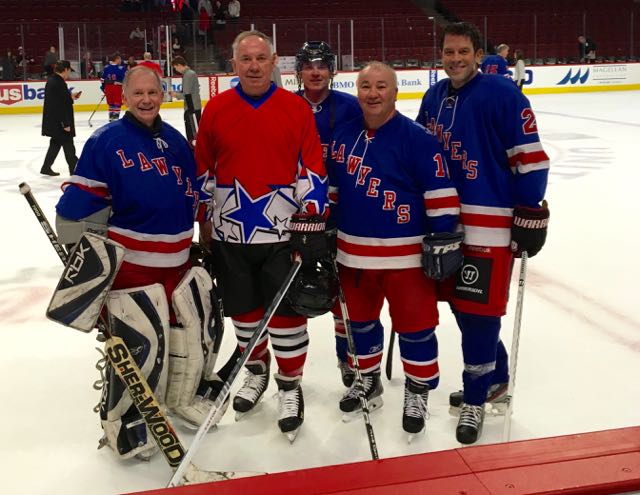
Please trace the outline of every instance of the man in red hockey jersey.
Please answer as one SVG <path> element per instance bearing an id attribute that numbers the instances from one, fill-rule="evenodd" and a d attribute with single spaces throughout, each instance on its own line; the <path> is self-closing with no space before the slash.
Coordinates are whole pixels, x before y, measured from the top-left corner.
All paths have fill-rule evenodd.
<path id="1" fill-rule="evenodd" d="M 257 325 L 283 283 L 291 267 L 291 251 L 299 251 L 305 266 L 314 266 L 317 259 L 327 255 L 323 226 L 328 207 L 327 191 L 328 186 L 320 142 L 311 109 L 303 99 L 273 84 L 270 79 L 277 58 L 270 39 L 258 30 L 239 33 L 232 46 L 234 69 L 239 78 L 239 84 L 211 99 L 203 112 L 196 144 L 196 157 L 199 174 L 209 172 L 209 189 L 213 196 L 212 223 L 200 224 L 205 237 L 211 238 L 216 274 L 226 315 L 232 318 L 240 348 L 244 351 Z M 268 334 L 258 342 L 248 358 L 246 381 L 232 402 L 239 415 L 251 411 L 268 387 L 270 356 L 267 346 L 270 337 L 278 369 L 275 379 L 279 388 L 280 406 L 279 426 L 292 442 L 303 420 L 304 405 L 300 383 L 307 353 L 308 339 L 306 319 L 283 301 L 268 325 Z M 306 227 L 315 231 L 304 236 L 300 233 Z"/>

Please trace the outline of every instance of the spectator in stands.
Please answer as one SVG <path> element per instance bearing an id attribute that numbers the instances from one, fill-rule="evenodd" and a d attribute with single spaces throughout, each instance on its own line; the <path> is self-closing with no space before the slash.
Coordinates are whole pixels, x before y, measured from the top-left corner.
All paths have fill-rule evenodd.
<path id="1" fill-rule="evenodd" d="M 51 46 L 49 50 L 45 53 L 43 64 L 43 72 L 47 77 L 53 74 L 54 70 L 54 66 L 58 59 L 58 55 L 54 46 Z"/>
<path id="2" fill-rule="evenodd" d="M 44 175 L 53 176 L 61 175 L 52 169 L 53 163 L 62 147 L 69 168 L 69 172 L 72 176 L 78 159 L 73 141 L 75 134 L 73 102 L 80 97 L 81 91 L 71 94 L 66 83 L 72 71 L 69 61 L 63 60 L 58 60 L 53 65 L 54 74 L 49 77 L 45 86 L 45 91 L 43 107 L 42 135 L 50 137 L 50 143 L 40 173 Z"/>
<path id="3" fill-rule="evenodd" d="M 137 39 L 144 40 L 145 36 L 145 32 L 141 30 L 139 26 L 136 26 L 131 32 L 128 39 L 132 40 Z"/>
<path id="4" fill-rule="evenodd" d="M 92 60 L 91 53 L 90 51 L 86 51 L 81 61 L 80 68 L 81 74 L 81 78 L 84 79 L 95 78 L 96 76 L 95 70 L 95 66 Z"/>
<path id="5" fill-rule="evenodd" d="M 226 9 L 222 5 L 220 1 L 216 1 L 215 4 L 213 17 L 215 21 L 216 27 L 219 29 L 223 28 L 226 23 Z"/>
<path id="6" fill-rule="evenodd" d="M 213 8 L 210 0 L 198 0 L 198 20 L 199 18 L 198 26 L 199 34 L 203 36 L 208 32 L 211 26 L 211 19 L 213 16 Z"/>
<path id="7" fill-rule="evenodd" d="M 583 35 L 578 37 L 578 45 L 580 60 L 580 62 L 586 63 L 588 64 L 595 60 L 596 56 L 596 43 L 592 40 L 588 38 Z"/>
<path id="8" fill-rule="evenodd" d="M 496 47 L 496 54 L 487 56 L 481 65 L 481 72 L 488 74 L 497 74 L 509 77 L 507 58 L 509 51 L 509 46 L 505 44 L 501 44 Z"/>
<path id="9" fill-rule="evenodd" d="M 145 52 L 143 55 L 143 59 L 138 65 L 145 66 L 153 70 L 158 73 L 160 77 L 164 77 L 163 71 L 159 64 L 152 60 L 152 56 L 150 52 Z"/>
<path id="10" fill-rule="evenodd" d="M 2 79 L 6 81 L 11 81 L 15 79 L 16 59 L 15 55 L 13 55 L 11 50 L 7 50 L 6 54 L 2 58 L 0 62 L 0 66 L 2 69 Z"/>
<path id="11" fill-rule="evenodd" d="M 523 51 L 519 49 L 514 51 L 515 60 L 515 64 L 513 78 L 514 81 L 520 90 L 522 91 L 523 86 L 526 75 L 525 70 L 525 63 L 524 58 Z"/>
<path id="12" fill-rule="evenodd" d="M 16 57 L 16 68 L 17 66 L 16 76 L 18 79 L 25 78 L 25 80 L 28 75 L 28 64 L 36 63 L 34 59 L 27 56 L 24 51 L 23 47 L 19 46 L 18 49 L 18 53 Z"/>
<path id="13" fill-rule="evenodd" d="M 237 20 L 240 16 L 240 10 L 241 6 L 239 1 L 237 0 L 231 0 L 228 5 L 227 7 L 229 19 L 232 22 L 237 22 Z"/>
<path id="14" fill-rule="evenodd" d="M 173 36 L 172 47 L 172 56 L 174 57 L 183 55 L 183 49 L 179 39 L 177 36 Z"/>

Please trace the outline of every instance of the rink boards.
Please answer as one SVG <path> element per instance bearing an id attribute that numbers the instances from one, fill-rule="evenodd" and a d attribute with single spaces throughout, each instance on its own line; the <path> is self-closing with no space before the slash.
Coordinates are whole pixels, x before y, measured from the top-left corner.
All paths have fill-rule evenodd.
<path id="1" fill-rule="evenodd" d="M 423 495 L 478 495 L 563 494 L 600 494 L 629 493 L 640 489 L 640 427 L 618 429 L 499 444 L 460 448 L 452 450 L 302 470 L 196 485 L 139 492 L 146 495 L 246 495 L 250 494 L 277 495 L 285 493 L 299 495 L 343 494 L 347 495 L 398 495 L 402 494 Z"/>
<path id="2" fill-rule="evenodd" d="M 599 91 L 640 90 L 640 63 L 609 64 L 536 66 L 527 68 L 524 91 L 530 94 Z M 14 82 L 0 83 L 0 114 L 25 113 L 41 113 L 44 99 L 44 91 L 45 81 Z M 398 97 L 402 99 L 412 99 L 421 98 L 428 88 L 446 76 L 443 70 L 420 69 L 418 70 L 398 70 Z M 72 92 L 82 91 L 82 96 L 74 105 L 75 111 L 107 110 L 106 102 L 101 101 L 103 94 L 98 80 L 68 80 L 68 86 Z M 236 75 L 199 76 L 201 98 L 204 102 L 219 93 L 237 85 L 239 81 Z M 333 88 L 355 95 L 357 72 L 340 72 L 334 77 Z M 285 73 L 282 77 L 284 88 L 296 92 L 298 85 L 295 74 Z M 165 80 L 165 90 L 181 91 L 181 78 L 172 77 Z M 162 104 L 164 108 L 183 107 L 183 101 L 175 101 Z"/>

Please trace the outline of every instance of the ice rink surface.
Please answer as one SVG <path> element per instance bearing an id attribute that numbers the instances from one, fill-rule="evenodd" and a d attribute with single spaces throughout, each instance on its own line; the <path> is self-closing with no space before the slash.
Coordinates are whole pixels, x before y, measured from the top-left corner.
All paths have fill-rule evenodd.
<path id="1" fill-rule="evenodd" d="M 640 300 L 638 296 L 640 237 L 638 233 L 640 172 L 636 147 L 640 140 L 640 91 L 536 95 L 530 97 L 544 146 L 552 161 L 547 197 L 551 212 L 548 241 L 541 253 L 529 262 L 514 404 L 512 440 L 530 439 L 640 424 Z M 40 135 L 40 115 L 0 116 L 0 206 L 2 213 L 0 328 L 0 452 L 3 493 L 115 494 L 165 486 L 172 474 L 160 454 L 148 462 L 120 462 L 106 449 L 96 450 L 101 433 L 98 415 L 92 411 L 100 396 L 91 386 L 98 378 L 95 334 L 84 334 L 48 321 L 43 314 L 63 267 L 18 189 L 19 182 L 27 181 L 51 222 L 67 167 L 61 152 L 53 168 L 63 174 L 53 179 L 38 174 L 49 140 Z M 310 321 L 310 346 L 303 384 L 306 407 L 305 422 L 293 446 L 277 430 L 277 396 L 273 380 L 258 410 L 237 423 L 230 411 L 204 441 L 194 460 L 203 469 L 273 472 L 371 459 L 363 422 L 342 423 L 337 405 L 343 391 L 336 365 L 332 321 L 328 315 Z M 381 458 L 458 448 L 454 432 L 457 420 L 448 414 L 448 394 L 461 386 L 460 335 L 447 307 L 442 304 L 439 330 L 441 383 L 430 395 L 427 433 L 408 444 L 400 423 L 404 382 L 397 347 L 392 381 L 384 379 L 384 407 L 371 415 Z M 501 442 L 502 418 L 487 419 L 480 444 Z M 510 349 L 517 284 L 513 284 L 509 313 L 503 320 L 502 338 Z M 78 155 L 90 133 L 85 112 L 76 114 Z M 182 110 L 168 108 L 161 116 L 183 131 Z M 414 119 L 420 101 L 398 101 L 399 110 Z M 225 360 L 236 342 L 229 323 L 220 360 Z M 106 111 L 94 116 L 94 130 L 106 122 Z M 189 446 L 194 433 L 178 429 L 182 441 Z M 382 314 L 387 336 L 390 326 L 388 315 Z"/>

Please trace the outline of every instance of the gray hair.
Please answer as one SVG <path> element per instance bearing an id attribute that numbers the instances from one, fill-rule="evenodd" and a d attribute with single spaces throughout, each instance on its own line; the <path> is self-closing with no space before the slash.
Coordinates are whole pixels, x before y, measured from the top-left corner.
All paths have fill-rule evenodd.
<path id="1" fill-rule="evenodd" d="M 398 83 L 397 74 L 395 70 L 389 65 L 383 62 L 377 61 L 368 62 L 359 72 L 357 77 L 366 69 L 386 70 L 390 71 L 393 75 L 394 79 L 395 87 L 398 88 Z"/>
<path id="2" fill-rule="evenodd" d="M 506 44 L 501 44 L 496 47 L 496 53 L 500 53 L 502 51 L 506 49 L 507 51 L 509 48 L 510 47 Z"/>
<path id="3" fill-rule="evenodd" d="M 154 76 L 157 82 L 159 88 L 161 92 L 164 92 L 161 79 L 158 73 L 154 70 L 148 67 L 138 65 L 126 71 L 125 76 L 123 82 L 123 93 L 125 92 L 130 82 L 133 73 L 138 73 L 144 71 Z"/>
<path id="4" fill-rule="evenodd" d="M 244 31 L 237 35 L 232 44 L 232 49 L 233 57 L 235 58 L 238 47 L 241 42 L 245 39 L 249 37 L 254 36 L 259 38 L 265 41 L 269 47 L 270 53 L 269 55 L 273 55 L 274 51 L 274 47 L 271 39 L 265 34 L 260 31 L 254 30 L 250 30 L 248 31 Z"/>

